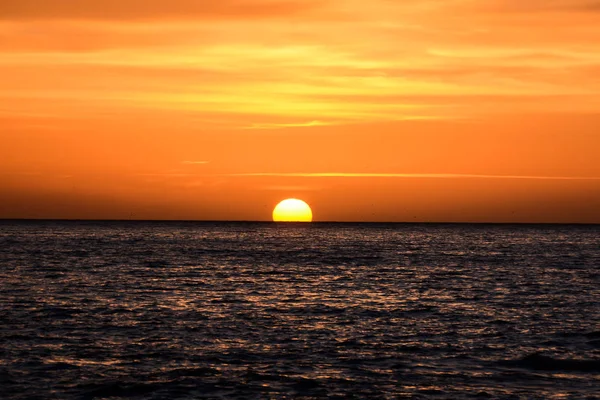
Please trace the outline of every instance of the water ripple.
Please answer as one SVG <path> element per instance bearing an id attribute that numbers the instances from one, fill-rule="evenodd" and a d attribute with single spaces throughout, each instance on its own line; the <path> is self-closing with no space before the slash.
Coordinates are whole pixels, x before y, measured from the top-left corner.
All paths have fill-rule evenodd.
<path id="1" fill-rule="evenodd" d="M 600 377 L 600 227 L 596 226 L 552 226 L 321 224 L 306 225 L 210 223 L 98 223 L 92 222 L 0 222 L 0 383 L 3 399 L 59 398 L 88 399 L 115 398 L 155 399 L 170 398 L 494 398 L 598 398 Z"/>

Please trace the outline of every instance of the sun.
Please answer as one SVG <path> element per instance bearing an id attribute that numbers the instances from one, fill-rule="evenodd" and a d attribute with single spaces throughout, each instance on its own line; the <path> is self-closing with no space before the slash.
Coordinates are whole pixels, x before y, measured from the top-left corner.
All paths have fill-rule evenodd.
<path id="1" fill-rule="evenodd" d="M 290 198 L 282 201 L 273 209 L 273 221 L 278 222 L 312 222 L 312 211 L 308 204 L 302 200 Z"/>

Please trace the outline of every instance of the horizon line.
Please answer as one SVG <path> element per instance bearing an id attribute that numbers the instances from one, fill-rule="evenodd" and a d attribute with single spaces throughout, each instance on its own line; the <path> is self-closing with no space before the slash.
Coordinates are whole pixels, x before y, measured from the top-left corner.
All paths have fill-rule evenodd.
<path id="1" fill-rule="evenodd" d="M 477 225 L 600 225 L 600 222 L 530 222 L 508 221 L 503 222 L 485 221 L 346 221 L 324 220 L 305 222 L 287 222 L 267 220 L 204 220 L 200 219 L 196 220 L 192 219 L 118 219 L 76 218 L 8 218 L 0 217 L 0 222 L 12 222 L 16 221 L 27 222 L 128 222 L 155 222 L 160 223 L 164 222 L 209 223 L 246 223 L 303 225 L 320 224 L 401 224 L 407 225 L 430 224 Z"/>

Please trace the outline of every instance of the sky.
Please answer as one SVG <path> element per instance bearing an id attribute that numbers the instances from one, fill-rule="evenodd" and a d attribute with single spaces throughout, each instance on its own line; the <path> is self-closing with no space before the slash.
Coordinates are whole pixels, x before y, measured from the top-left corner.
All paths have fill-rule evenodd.
<path id="1" fill-rule="evenodd" d="M 105 0 L 96 2 L 75 0 L 3 0 L 0 4 L 0 218 L 268 220 L 276 203 L 292 196 L 311 204 L 315 221 L 484 222 L 553 222 L 600 223 L 600 0 L 368 0 L 168 0 Z"/>

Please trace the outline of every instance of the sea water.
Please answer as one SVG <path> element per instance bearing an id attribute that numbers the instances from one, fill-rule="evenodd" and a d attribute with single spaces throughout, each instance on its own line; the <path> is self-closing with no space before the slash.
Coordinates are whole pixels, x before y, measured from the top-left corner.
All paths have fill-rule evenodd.
<path id="1" fill-rule="evenodd" d="M 302 224 L 245 223 L 0 221 L 0 399 L 31 399 L 356 398 L 513 398 L 600 398 L 600 226 L 570 225 Z"/>

